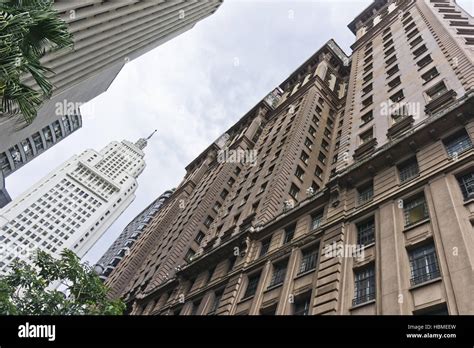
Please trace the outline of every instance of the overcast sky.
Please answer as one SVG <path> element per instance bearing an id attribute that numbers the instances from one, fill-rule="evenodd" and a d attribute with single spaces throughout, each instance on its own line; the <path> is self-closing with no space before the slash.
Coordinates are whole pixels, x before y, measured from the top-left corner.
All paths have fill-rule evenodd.
<path id="1" fill-rule="evenodd" d="M 158 132 L 145 149 L 147 167 L 138 180 L 139 185 L 135 200 L 84 258 L 93 264 L 99 259 L 127 224 L 132 219 L 162 192 L 178 185 L 185 173 L 184 167 L 234 123 L 332 37 L 348 54 L 355 38 L 346 25 L 369 4 L 372 0 L 315 0 L 311 1 L 247 0 L 226 0 L 216 13 L 197 24 L 194 28 L 127 64 L 107 91 L 82 107 L 84 127 L 6 179 L 9 192 L 14 198 L 74 154 L 89 148 L 99 150 L 111 141 L 125 139 L 134 141 L 158 128 Z M 457 0 L 468 9 L 473 10 L 474 0 Z"/>

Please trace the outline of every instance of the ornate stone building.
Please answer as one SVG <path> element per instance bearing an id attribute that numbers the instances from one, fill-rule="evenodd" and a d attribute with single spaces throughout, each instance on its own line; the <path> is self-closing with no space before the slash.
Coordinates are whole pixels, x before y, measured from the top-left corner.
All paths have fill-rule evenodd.
<path id="1" fill-rule="evenodd" d="M 352 57 L 347 57 L 333 40 L 329 41 L 188 166 L 186 177 L 107 281 L 113 296 L 126 299 L 130 314 L 194 315 L 323 314 L 474 314 L 474 149 L 473 90 L 474 84 L 473 49 L 474 19 L 452 0 L 376 0 L 348 26 L 356 35 Z"/>

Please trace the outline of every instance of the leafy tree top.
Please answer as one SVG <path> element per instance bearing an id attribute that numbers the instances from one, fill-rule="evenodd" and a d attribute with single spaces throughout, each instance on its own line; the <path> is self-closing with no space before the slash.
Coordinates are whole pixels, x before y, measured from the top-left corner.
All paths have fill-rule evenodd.
<path id="1" fill-rule="evenodd" d="M 0 278 L 0 314 L 5 315 L 122 315 L 125 309 L 124 303 L 120 300 L 111 300 L 107 298 L 107 288 L 103 283 L 90 265 L 80 263 L 80 259 L 71 251 L 66 249 L 61 254 L 61 259 L 56 259 L 44 251 L 37 252 L 31 265 L 18 259 L 13 263 L 10 273 Z M 61 291 L 54 289 L 59 284 L 66 289 Z"/>

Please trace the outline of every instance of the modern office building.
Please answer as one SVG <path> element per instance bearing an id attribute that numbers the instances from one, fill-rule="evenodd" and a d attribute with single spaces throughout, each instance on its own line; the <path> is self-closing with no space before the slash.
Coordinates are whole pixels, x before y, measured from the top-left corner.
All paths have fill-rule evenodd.
<path id="1" fill-rule="evenodd" d="M 108 279 L 113 296 L 124 298 L 130 314 L 188 315 L 333 314 L 357 315 L 372 314 L 474 314 L 474 147 L 474 92 L 473 37 L 474 19 L 452 0 L 376 0 L 348 25 L 357 37 L 348 58 L 333 41 L 329 41 L 188 166 L 184 180 Z"/>
<path id="2" fill-rule="evenodd" d="M 96 269 L 101 279 L 106 280 L 108 276 L 120 262 L 134 243 L 139 237 L 149 223 L 169 197 L 171 196 L 175 189 L 165 191 L 165 192 L 150 204 L 128 224 L 122 232 L 96 264 Z"/>
<path id="3" fill-rule="evenodd" d="M 106 91 L 126 63 L 190 29 L 199 21 L 214 13 L 221 4 L 223 0 L 189 1 L 147 1 L 125 0 L 116 1 L 98 0 L 84 0 L 80 1 L 56 0 L 54 6 L 68 25 L 74 41 L 74 49 L 47 53 L 42 60 L 43 64 L 55 72 L 48 77 L 54 86 L 52 98 L 41 107 L 35 120 L 30 124 L 26 124 L 21 115 L 7 118 L 0 116 L 0 155 L 20 151 L 21 165 L 27 162 L 56 143 L 51 144 L 40 151 L 28 151 L 28 147 L 35 148 L 34 138 L 45 129 L 58 122 L 62 125 L 64 117 L 71 117 L 78 114 L 80 106 Z M 3 173 L 5 177 L 14 171 L 20 162 L 13 163 L 10 157 L 7 163 L 11 168 Z M 35 81 L 30 77 L 24 81 L 34 87 Z"/>
<path id="4" fill-rule="evenodd" d="M 82 258 L 114 221 L 118 218 L 134 199 L 137 186 L 137 178 L 145 168 L 144 151 L 148 139 L 141 138 L 135 144 L 126 140 L 119 142 L 113 141 L 100 151 L 89 149 L 67 161 L 30 188 L 0 211 L 0 240 L 5 247 L 0 256 L 0 274 L 7 271 L 12 261 L 17 257 L 29 261 L 33 251 L 40 249 L 45 251 L 58 258 L 62 250 L 68 248 Z"/>

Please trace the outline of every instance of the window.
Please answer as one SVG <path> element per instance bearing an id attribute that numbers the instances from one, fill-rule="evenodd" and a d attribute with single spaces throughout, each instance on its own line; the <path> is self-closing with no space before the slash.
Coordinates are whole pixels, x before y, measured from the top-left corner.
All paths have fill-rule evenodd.
<path id="1" fill-rule="evenodd" d="M 316 129 L 314 127 L 310 126 L 309 128 L 309 132 L 311 136 L 315 137 L 316 135 Z"/>
<path id="2" fill-rule="evenodd" d="M 302 151 L 300 157 L 301 160 L 306 164 L 307 164 L 309 157 L 309 156 L 306 152 Z"/>
<path id="3" fill-rule="evenodd" d="M 223 288 L 222 290 L 216 291 L 214 295 L 214 300 L 212 305 L 208 313 L 208 315 L 214 315 L 217 310 L 219 306 L 221 298 L 222 298 L 224 292 Z"/>
<path id="4" fill-rule="evenodd" d="M 289 194 L 295 199 L 297 199 L 300 189 L 294 184 L 292 184 L 290 188 Z"/>
<path id="5" fill-rule="evenodd" d="M 401 90 L 399 91 L 390 97 L 390 100 L 395 103 L 399 102 L 404 99 L 404 95 L 403 90 Z"/>
<path id="6" fill-rule="evenodd" d="M 271 280 L 269 286 L 270 287 L 276 286 L 281 284 L 285 281 L 284 280 L 286 274 L 286 270 L 287 266 L 286 267 L 286 262 L 282 262 L 274 265 Z"/>
<path id="7" fill-rule="evenodd" d="M 222 199 L 225 199 L 229 193 L 225 188 L 221 193 L 220 196 Z"/>
<path id="8" fill-rule="evenodd" d="M 192 309 L 190 315 L 197 315 L 198 310 L 201 303 L 201 299 L 198 300 L 192 303 Z"/>
<path id="9" fill-rule="evenodd" d="M 404 214 L 405 226 L 410 226 L 429 217 L 428 210 L 424 194 L 421 194 L 404 202 L 404 208 L 403 206 Z"/>
<path id="10" fill-rule="evenodd" d="M 259 255 L 259 257 L 266 255 L 269 249 L 271 241 L 271 237 L 269 237 L 261 241 L 261 247 Z"/>
<path id="11" fill-rule="evenodd" d="M 433 79 L 437 76 L 439 75 L 439 74 L 438 70 L 435 67 L 429 70 L 429 71 L 425 73 L 421 76 L 425 84 L 426 83 L 427 83 Z"/>
<path id="12" fill-rule="evenodd" d="M 415 59 L 416 59 L 421 56 L 421 55 L 427 51 L 427 49 L 426 45 L 423 45 L 421 46 L 413 52 L 413 53 L 415 57 Z"/>
<path id="13" fill-rule="evenodd" d="M 474 171 L 471 172 L 463 175 L 459 177 L 458 176 L 458 181 L 465 200 L 469 199 L 474 198 Z"/>
<path id="14" fill-rule="evenodd" d="M 290 227 L 285 228 L 284 235 L 284 239 L 283 244 L 285 244 L 289 243 L 293 239 L 295 231 L 295 225 L 288 226 Z"/>
<path id="15" fill-rule="evenodd" d="M 230 187 L 231 186 L 235 183 L 235 179 L 232 177 L 230 178 L 229 179 L 227 183 Z"/>
<path id="16" fill-rule="evenodd" d="M 356 224 L 357 232 L 357 243 L 360 245 L 368 245 L 374 242 L 375 240 L 375 222 L 374 217 L 371 217 L 371 218 Z"/>
<path id="17" fill-rule="evenodd" d="M 313 230 L 318 228 L 321 226 L 323 218 L 323 212 L 321 211 L 311 216 L 311 230 Z"/>
<path id="18" fill-rule="evenodd" d="M 372 110 L 368 112 L 361 117 L 362 123 L 362 125 L 366 124 L 373 120 L 373 110 Z"/>
<path id="19" fill-rule="evenodd" d="M 195 240 L 196 243 L 199 244 L 201 243 L 205 236 L 205 234 L 201 231 L 199 231 L 194 240 Z"/>
<path id="20" fill-rule="evenodd" d="M 313 146 L 313 142 L 308 138 L 306 138 L 304 143 L 307 148 L 311 150 Z"/>
<path id="21" fill-rule="evenodd" d="M 430 55 L 429 54 L 417 62 L 418 67 L 421 69 L 426 66 L 432 62 L 432 59 Z"/>
<path id="22" fill-rule="evenodd" d="M 310 187 L 313 191 L 313 193 L 314 193 L 318 191 L 319 191 L 320 187 L 320 186 L 313 181 L 312 182 L 312 183 Z"/>
<path id="23" fill-rule="evenodd" d="M 417 160 L 416 158 L 412 158 L 398 166 L 400 181 L 402 183 L 406 182 L 418 176 L 419 174 L 419 169 L 418 165 Z"/>
<path id="24" fill-rule="evenodd" d="M 388 82 L 388 85 L 390 89 L 391 90 L 401 84 L 401 81 L 400 76 L 397 76 L 397 77 Z"/>
<path id="25" fill-rule="evenodd" d="M 472 148 L 472 143 L 470 137 L 466 132 L 467 131 L 463 130 L 444 140 L 443 142 L 449 156 L 451 157 L 455 157 L 464 152 Z"/>
<path id="26" fill-rule="evenodd" d="M 299 166 L 297 166 L 296 170 L 295 175 L 298 179 L 302 181 L 304 177 L 304 170 Z"/>
<path id="27" fill-rule="evenodd" d="M 256 274 L 256 275 L 249 276 L 248 279 L 247 287 L 244 296 L 244 298 L 247 298 L 255 295 L 258 285 L 260 278 L 260 274 Z"/>
<path id="28" fill-rule="evenodd" d="M 419 36 L 411 42 L 410 41 L 410 46 L 413 48 L 417 46 L 417 45 L 423 41 L 421 34 L 420 36 Z"/>
<path id="29" fill-rule="evenodd" d="M 429 101 L 431 101 L 441 96 L 446 93 L 447 89 L 447 88 L 444 82 L 440 82 L 433 87 L 429 89 L 426 93 L 428 97 Z"/>
<path id="30" fill-rule="evenodd" d="M 315 170 L 315 174 L 314 172 L 315 176 L 316 176 L 321 179 L 322 177 L 323 170 L 318 166 L 317 166 Z"/>
<path id="31" fill-rule="evenodd" d="M 191 262 L 194 255 L 195 255 L 195 251 L 191 249 L 189 249 L 186 254 L 184 258 L 184 260 L 188 263 L 190 263 Z"/>
<path id="32" fill-rule="evenodd" d="M 302 296 L 298 297 L 295 301 L 293 305 L 294 309 L 293 311 L 293 315 L 300 315 L 298 316 L 305 315 L 309 315 L 310 313 L 310 304 L 311 300 L 310 293 L 309 293 Z"/>
<path id="33" fill-rule="evenodd" d="M 375 299 L 375 273 L 374 264 L 369 266 L 363 269 L 355 271 L 354 280 L 355 278 L 355 292 L 353 302 L 353 306 L 368 302 Z"/>
<path id="34" fill-rule="evenodd" d="M 440 277 L 440 272 L 437 260 L 434 244 L 430 242 L 430 244 L 419 247 L 414 249 L 409 252 L 409 257 L 411 269 L 411 282 L 412 286 L 420 284 L 431 280 Z"/>
<path id="35" fill-rule="evenodd" d="M 205 226 L 209 228 L 210 226 L 213 222 L 214 221 L 212 217 L 210 216 L 209 216 L 205 219 L 204 224 Z"/>
<path id="36" fill-rule="evenodd" d="M 323 139 L 321 145 L 322 148 L 327 151 L 329 150 L 329 143 L 327 141 Z"/>
<path id="37" fill-rule="evenodd" d="M 370 81 L 371 81 L 373 77 L 373 73 L 372 72 L 363 77 L 363 84 L 365 84 Z"/>
<path id="38" fill-rule="evenodd" d="M 366 108 L 367 107 L 373 103 L 373 97 L 371 96 L 362 101 L 362 109 Z"/>
<path id="39" fill-rule="evenodd" d="M 308 250 L 303 250 L 302 255 L 301 261 L 299 269 L 298 274 L 302 274 L 310 271 L 315 269 L 317 260 L 318 253 L 317 250 L 313 249 L 306 249 Z"/>
<path id="40" fill-rule="evenodd" d="M 384 52 L 385 57 L 387 57 L 394 53 L 395 51 L 395 47 L 393 46 L 392 45 L 389 49 Z"/>
<path id="41" fill-rule="evenodd" d="M 323 164 L 327 163 L 326 162 L 326 157 L 321 151 L 318 156 L 318 160 Z"/>
<path id="42" fill-rule="evenodd" d="M 218 202 L 217 201 L 213 207 L 213 210 L 217 213 L 221 207 L 222 205 L 222 204 Z"/>
<path id="43" fill-rule="evenodd" d="M 357 190 L 358 192 L 358 204 L 363 204 L 373 199 L 373 184 L 372 182 L 368 184 L 361 187 Z"/>
<path id="44" fill-rule="evenodd" d="M 397 61 L 397 57 L 394 53 L 394 55 L 387 59 L 385 63 L 386 63 L 386 67 L 388 67 L 392 64 Z"/>
<path id="45" fill-rule="evenodd" d="M 360 135 L 360 143 L 363 144 L 364 144 L 372 140 L 373 138 L 373 129 L 371 128 L 367 131 L 366 131 Z"/>
<path id="46" fill-rule="evenodd" d="M 388 77 L 391 77 L 392 76 L 399 71 L 398 65 L 395 65 L 395 66 L 388 70 L 387 73 Z"/>
<path id="47" fill-rule="evenodd" d="M 269 182 L 264 182 L 266 183 L 263 183 L 260 187 L 258 194 L 260 194 L 264 192 L 268 183 Z"/>
<path id="48" fill-rule="evenodd" d="M 371 82 L 370 84 L 363 88 L 362 93 L 363 91 L 363 96 L 364 96 L 369 93 L 373 90 L 373 85 Z"/>

